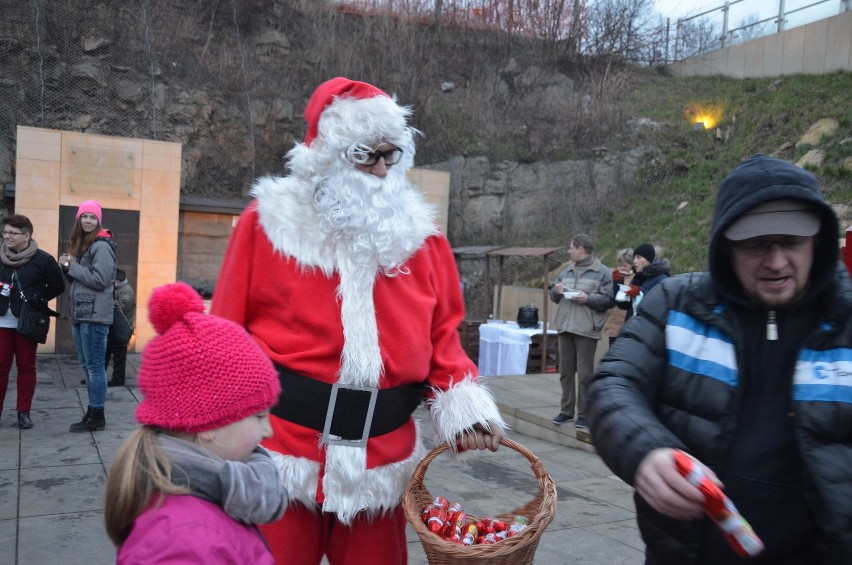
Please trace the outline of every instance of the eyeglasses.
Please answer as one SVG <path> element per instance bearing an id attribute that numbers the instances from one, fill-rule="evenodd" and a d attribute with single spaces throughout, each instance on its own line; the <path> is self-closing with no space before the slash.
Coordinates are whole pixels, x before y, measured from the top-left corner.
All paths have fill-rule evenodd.
<path id="1" fill-rule="evenodd" d="M 804 250 L 807 245 L 811 241 L 812 237 L 797 236 L 791 236 L 778 239 L 759 239 L 740 241 L 730 241 L 732 248 L 745 254 L 751 257 L 759 257 L 764 256 L 769 253 L 774 245 L 778 245 L 781 250 L 785 252 L 796 252 Z"/>
<path id="2" fill-rule="evenodd" d="M 353 163 L 367 167 L 371 167 L 377 164 L 380 158 L 384 160 L 385 165 L 389 167 L 396 164 L 400 161 L 403 151 L 402 149 L 395 147 L 385 151 L 378 151 L 366 146 L 359 145 L 349 150 L 350 159 Z"/>
<path id="3" fill-rule="evenodd" d="M 11 237 L 24 234 L 24 232 L 23 232 L 3 231 L 2 233 L 3 237 Z"/>

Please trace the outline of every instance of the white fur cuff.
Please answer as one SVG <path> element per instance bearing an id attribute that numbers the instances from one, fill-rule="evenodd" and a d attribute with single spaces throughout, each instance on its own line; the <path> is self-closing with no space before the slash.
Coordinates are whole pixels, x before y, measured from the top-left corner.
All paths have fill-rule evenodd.
<path id="1" fill-rule="evenodd" d="M 461 433 L 471 431 L 474 425 L 478 423 L 497 427 L 504 433 L 506 426 L 493 397 L 486 387 L 472 378 L 468 377 L 458 384 L 445 391 L 433 389 L 435 397 L 428 402 L 431 418 L 437 432 L 439 439 L 453 445 Z"/>

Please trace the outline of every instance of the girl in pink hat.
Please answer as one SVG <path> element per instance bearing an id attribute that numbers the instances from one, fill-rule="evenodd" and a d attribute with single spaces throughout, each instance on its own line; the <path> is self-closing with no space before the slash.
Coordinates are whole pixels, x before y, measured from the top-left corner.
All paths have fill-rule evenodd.
<path id="1" fill-rule="evenodd" d="M 276 461 L 258 443 L 273 434 L 268 416 L 280 393 L 279 375 L 266 355 L 243 328 L 222 318 L 205 315 L 202 298 L 186 283 L 176 283 L 155 289 L 149 303 L 149 317 L 158 335 L 145 347 L 138 375 L 138 385 L 144 397 L 136 409 L 136 419 L 142 424 L 117 451 L 107 480 L 105 518 L 108 535 L 119 548 L 116 563 L 217 563 L 273 565 L 274 560 L 255 525 L 273 521 L 281 517 L 289 498 Z"/>
<path id="2" fill-rule="evenodd" d="M 68 251 L 60 257 L 60 264 L 70 283 L 69 302 L 72 333 L 80 365 L 85 373 L 88 397 L 88 407 L 82 421 L 71 425 L 70 432 L 89 432 L 105 429 L 104 409 L 107 389 L 106 374 L 104 362 L 107 338 L 113 318 L 113 282 L 115 278 L 115 245 L 110 232 L 102 227 L 102 208 L 95 200 L 88 200 L 79 205 L 75 218 L 75 223 L 71 231 Z"/>

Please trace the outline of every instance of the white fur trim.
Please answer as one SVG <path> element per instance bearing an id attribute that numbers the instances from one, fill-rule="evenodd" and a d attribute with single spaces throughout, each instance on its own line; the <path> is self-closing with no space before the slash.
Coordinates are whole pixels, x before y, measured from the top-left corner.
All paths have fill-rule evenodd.
<path id="1" fill-rule="evenodd" d="M 457 437 L 464 432 L 471 431 L 474 425 L 478 423 L 498 427 L 502 432 L 507 428 L 493 397 L 484 385 L 476 381 L 468 375 L 464 380 L 445 391 L 433 389 L 434 398 L 428 401 L 430 415 L 440 440 L 454 447 Z"/>
<path id="2" fill-rule="evenodd" d="M 284 455 L 270 450 L 271 455 L 281 474 L 283 482 L 292 501 L 299 501 L 308 508 L 314 508 L 316 504 L 316 495 L 319 472 L 319 463 L 303 458 Z"/>
<path id="3" fill-rule="evenodd" d="M 336 513 L 338 520 L 348 525 L 360 511 L 366 511 L 371 517 L 392 509 L 398 505 L 416 467 L 426 454 L 426 450 L 422 443 L 418 429 L 415 447 L 410 457 L 402 461 L 365 471 L 366 452 L 365 448 L 355 448 L 344 446 L 329 446 L 327 453 L 327 460 L 323 484 L 323 490 L 325 494 L 324 511 Z"/>
<path id="4" fill-rule="evenodd" d="M 344 333 L 344 342 L 342 354 L 342 361 L 338 382 L 348 385 L 378 387 L 383 369 L 383 365 L 378 340 L 378 331 L 373 296 L 374 283 L 376 279 L 377 267 L 369 268 L 353 264 L 346 255 L 339 255 L 337 264 L 340 274 L 339 294 L 341 299 L 341 316 Z"/>
<path id="5" fill-rule="evenodd" d="M 413 138 L 414 130 L 406 125 L 411 112 L 410 108 L 401 106 L 392 98 L 385 96 L 376 96 L 364 99 L 350 98 L 337 99 L 322 112 L 318 126 L 318 135 L 311 145 L 323 145 L 339 150 L 345 150 L 355 143 L 377 144 L 383 141 L 391 143 L 400 148 L 413 159 L 415 148 Z"/>
<path id="6" fill-rule="evenodd" d="M 415 419 L 416 431 L 415 446 L 411 456 L 400 462 L 366 470 L 366 449 L 339 445 L 328 446 L 323 486 L 325 500 L 322 508 L 324 512 L 334 512 L 342 523 L 349 524 L 360 511 L 374 516 L 393 509 L 398 505 L 416 467 L 428 452 L 421 441 L 419 424 Z M 316 508 L 316 494 L 320 467 L 318 462 L 271 452 L 292 501 L 296 501 L 309 508 Z"/>
<path id="7" fill-rule="evenodd" d="M 317 267 L 327 276 L 331 276 L 335 270 L 336 262 L 333 242 L 320 228 L 313 202 L 313 187 L 295 177 L 265 177 L 258 180 L 251 191 L 258 203 L 258 214 L 265 233 L 276 251 L 298 260 L 299 264 L 305 268 Z"/>

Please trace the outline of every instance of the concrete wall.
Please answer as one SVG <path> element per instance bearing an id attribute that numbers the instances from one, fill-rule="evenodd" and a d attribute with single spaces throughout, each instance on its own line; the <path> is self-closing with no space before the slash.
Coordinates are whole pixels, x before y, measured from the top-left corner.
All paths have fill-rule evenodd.
<path id="1" fill-rule="evenodd" d="M 722 75 L 734 78 L 754 78 L 771 77 L 794 74 L 822 74 L 840 71 L 852 71 L 852 10 L 835 16 L 792 29 L 680 61 L 668 66 L 671 73 L 678 76 L 705 76 Z"/>
<path id="2" fill-rule="evenodd" d="M 155 333 L 148 322 L 147 309 L 148 299 L 153 288 L 176 280 L 178 219 L 181 169 L 181 144 L 175 143 L 95 135 L 48 129 L 18 126 L 17 135 L 15 213 L 27 215 L 37 227 L 39 247 L 55 257 L 59 256 L 59 206 L 77 207 L 83 200 L 96 199 L 103 208 L 140 211 L 137 286 L 137 314 L 136 345 L 141 348 Z M 54 352 L 54 323 L 46 343 L 38 348 L 44 352 Z"/>

